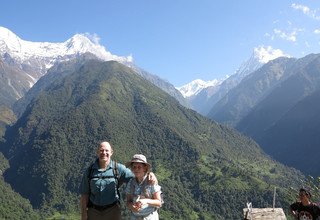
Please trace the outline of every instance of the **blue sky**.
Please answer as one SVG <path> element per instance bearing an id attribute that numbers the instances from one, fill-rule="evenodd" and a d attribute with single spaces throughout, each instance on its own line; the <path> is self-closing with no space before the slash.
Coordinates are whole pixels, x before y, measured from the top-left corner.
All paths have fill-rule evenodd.
<path id="1" fill-rule="evenodd" d="M 37 0 L 22 1 L 18 0 L 3 0 L 1 3 L 0 26 L 8 28 L 24 40 L 42 42 L 64 42 L 77 33 L 87 33 L 98 36 L 102 45 L 113 54 L 120 56 L 132 55 L 135 63 L 146 70 L 161 77 L 176 86 L 181 86 L 195 79 L 211 80 L 232 74 L 242 63 L 250 57 L 255 47 L 262 46 L 270 46 L 292 56 L 299 58 L 311 53 L 320 53 L 320 1 L 316 0 L 302 1 L 276 0 L 161 0 L 58 0 L 51 1 Z"/>

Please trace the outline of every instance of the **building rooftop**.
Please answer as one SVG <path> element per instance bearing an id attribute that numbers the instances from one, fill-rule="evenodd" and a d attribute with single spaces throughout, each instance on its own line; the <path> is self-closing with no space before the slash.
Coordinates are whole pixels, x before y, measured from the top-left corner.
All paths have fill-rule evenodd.
<path id="1" fill-rule="evenodd" d="M 250 208 L 251 212 L 250 213 L 248 208 L 244 208 L 243 210 L 244 218 L 246 220 L 287 220 L 287 219 L 282 208 Z"/>

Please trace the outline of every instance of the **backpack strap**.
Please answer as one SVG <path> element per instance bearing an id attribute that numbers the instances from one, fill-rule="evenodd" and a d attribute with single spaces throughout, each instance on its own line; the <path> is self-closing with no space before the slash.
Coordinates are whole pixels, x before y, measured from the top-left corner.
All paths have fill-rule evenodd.
<path id="1" fill-rule="evenodd" d="M 120 193 L 119 189 L 120 185 L 120 176 L 119 172 L 118 165 L 117 161 L 114 161 L 113 172 L 114 177 L 116 181 L 116 191 L 118 196 L 119 202 L 120 200 Z"/>
<path id="2" fill-rule="evenodd" d="M 94 162 L 92 163 L 91 164 L 88 169 L 87 179 L 89 188 L 89 196 L 87 206 L 88 208 L 91 202 L 90 198 L 91 192 L 90 180 L 92 179 L 93 173 L 93 168 Z"/>

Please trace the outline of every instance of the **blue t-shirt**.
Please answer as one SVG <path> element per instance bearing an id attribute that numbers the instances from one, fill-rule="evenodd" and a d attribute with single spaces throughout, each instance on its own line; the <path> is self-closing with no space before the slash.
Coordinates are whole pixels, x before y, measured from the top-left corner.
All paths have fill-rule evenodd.
<path id="1" fill-rule="evenodd" d="M 161 191 L 161 187 L 158 185 L 151 185 L 147 183 L 146 176 L 143 182 L 139 183 L 137 182 L 135 178 L 132 178 L 129 182 L 126 187 L 126 194 L 130 194 L 135 201 L 138 196 L 140 197 L 140 199 L 146 198 L 153 199 L 153 194 L 157 192 Z M 146 205 L 141 208 L 139 212 L 132 212 L 133 215 L 138 216 L 146 216 L 150 214 L 156 210 L 156 207 L 148 205 Z"/>
<path id="2" fill-rule="evenodd" d="M 115 161 L 111 161 L 105 171 L 99 168 L 98 158 L 91 167 L 89 167 L 84 174 L 82 180 L 80 187 L 80 195 L 88 194 L 91 202 L 96 205 L 102 206 L 111 204 L 119 200 L 119 196 L 117 193 L 117 183 L 113 172 Z M 119 183 L 128 183 L 134 176 L 130 169 L 126 168 L 123 164 L 117 163 L 117 167 L 119 174 Z M 88 184 L 90 180 L 90 185 Z"/>

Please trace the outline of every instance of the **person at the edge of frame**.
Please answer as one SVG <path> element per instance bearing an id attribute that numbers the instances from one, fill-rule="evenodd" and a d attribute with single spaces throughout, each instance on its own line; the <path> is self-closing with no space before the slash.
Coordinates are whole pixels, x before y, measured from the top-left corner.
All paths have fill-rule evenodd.
<path id="1" fill-rule="evenodd" d="M 296 202 L 290 205 L 290 211 L 291 213 L 296 219 L 301 220 L 314 220 L 318 219 L 319 216 L 320 218 L 320 208 L 316 204 L 311 202 L 310 200 L 312 196 L 309 190 L 302 188 L 299 191 L 299 201 Z"/>

